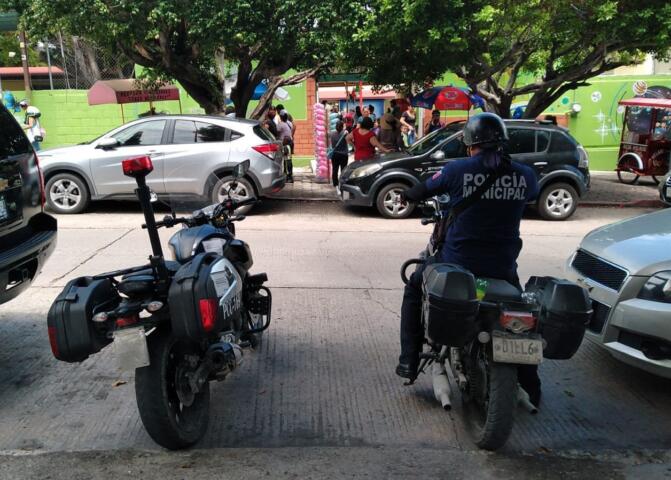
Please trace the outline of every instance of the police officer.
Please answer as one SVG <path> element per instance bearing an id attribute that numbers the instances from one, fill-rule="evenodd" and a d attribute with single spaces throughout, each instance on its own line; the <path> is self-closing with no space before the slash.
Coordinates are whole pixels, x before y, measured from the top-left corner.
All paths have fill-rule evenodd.
<path id="1" fill-rule="evenodd" d="M 461 212 L 447 228 L 441 250 L 437 254 L 436 261 L 461 265 L 477 276 L 503 279 L 520 288 L 516 261 L 522 246 L 519 229 L 525 204 L 536 197 L 539 189 L 535 174 L 531 168 L 512 161 L 502 148 L 508 138 L 505 124 L 496 114 L 482 113 L 471 118 L 464 127 L 463 138 L 470 158 L 449 163 L 431 178 L 401 194 L 401 201 L 419 201 L 435 195 L 446 194 L 450 196 L 450 205 L 456 205 L 485 182 L 489 175 L 499 175 L 496 181 L 477 201 Z M 414 272 L 405 288 L 401 314 L 401 353 L 396 371 L 397 375 L 411 379 L 416 378 L 423 339 L 421 320 L 421 284 L 423 267 Z M 540 383 L 535 366 L 520 369 L 520 382 L 530 396 L 532 403 L 538 404 L 540 397 Z"/>

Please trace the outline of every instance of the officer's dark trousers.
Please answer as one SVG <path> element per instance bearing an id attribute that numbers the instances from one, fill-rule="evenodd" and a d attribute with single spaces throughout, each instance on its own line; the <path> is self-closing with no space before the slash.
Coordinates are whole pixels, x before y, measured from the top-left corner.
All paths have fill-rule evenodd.
<path id="1" fill-rule="evenodd" d="M 408 283 L 405 287 L 401 311 L 401 354 L 398 362 L 417 366 L 418 358 L 422 350 L 424 335 L 421 319 L 422 297 L 422 274 L 426 265 L 420 265 L 410 277 Z M 540 380 L 537 373 L 537 365 L 520 365 L 518 369 L 518 381 L 525 390 L 540 389 Z M 514 278 L 505 279 L 521 290 L 519 279 L 515 273 Z"/>

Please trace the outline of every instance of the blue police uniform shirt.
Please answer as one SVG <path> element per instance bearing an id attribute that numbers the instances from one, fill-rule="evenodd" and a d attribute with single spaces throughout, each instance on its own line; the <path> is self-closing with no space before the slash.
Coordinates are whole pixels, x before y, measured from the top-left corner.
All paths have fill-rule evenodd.
<path id="1" fill-rule="evenodd" d="M 536 198 L 539 188 L 535 173 L 530 167 L 512 161 L 511 167 L 505 171 L 479 200 L 461 213 L 448 229 L 445 242 L 438 256 L 441 262 L 458 264 L 468 269 L 476 276 L 509 279 L 517 279 L 517 258 L 522 248 L 519 227 L 526 203 Z M 426 188 L 430 195 L 449 194 L 451 206 L 455 205 L 474 191 L 483 183 L 492 170 L 485 165 L 485 158 L 480 154 L 469 158 L 448 163 L 442 170 L 426 181 Z"/>

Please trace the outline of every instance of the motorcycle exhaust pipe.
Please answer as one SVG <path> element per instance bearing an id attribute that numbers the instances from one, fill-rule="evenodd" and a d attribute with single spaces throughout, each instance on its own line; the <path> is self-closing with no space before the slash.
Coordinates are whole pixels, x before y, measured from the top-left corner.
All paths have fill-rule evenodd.
<path id="1" fill-rule="evenodd" d="M 531 414 L 538 414 L 538 409 L 531 403 L 530 398 L 527 392 L 518 384 L 518 389 L 517 394 L 518 404 L 528 411 Z"/>
<path id="2" fill-rule="evenodd" d="M 220 342 L 210 346 L 205 356 L 211 361 L 211 372 L 216 380 L 221 380 L 235 369 L 242 364 L 243 356 L 242 349 L 236 344 L 225 342 Z"/>
<path id="3" fill-rule="evenodd" d="M 451 410 L 450 391 L 450 387 L 445 368 L 443 363 L 435 362 L 432 366 L 432 370 L 433 388 L 435 397 L 441 404 L 444 410 L 448 411 Z"/>

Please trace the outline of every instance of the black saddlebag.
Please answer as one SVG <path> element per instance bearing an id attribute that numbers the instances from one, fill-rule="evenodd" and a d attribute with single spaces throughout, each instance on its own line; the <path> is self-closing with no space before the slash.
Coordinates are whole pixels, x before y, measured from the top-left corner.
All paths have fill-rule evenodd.
<path id="1" fill-rule="evenodd" d="M 90 277 L 81 277 L 70 281 L 56 299 L 49 310 L 47 319 L 49 336 L 52 352 L 56 359 L 67 362 L 81 362 L 93 354 L 98 352 L 113 340 L 107 335 L 106 325 L 97 325 L 92 320 L 93 315 L 100 312 L 113 310 L 118 306 L 120 299 L 109 279 L 103 279 L 95 280 Z"/>
<path id="2" fill-rule="evenodd" d="M 459 266 L 441 263 L 427 265 L 423 274 L 423 316 L 428 339 L 435 344 L 457 347 L 463 346 L 473 339 L 477 333 L 476 322 L 479 304 L 476 294 L 476 284 L 474 276 L 467 270 Z"/>
<path id="3" fill-rule="evenodd" d="M 242 281 L 237 271 L 230 261 L 215 253 L 209 252 L 196 255 L 191 261 L 183 265 L 175 275 L 169 290 L 169 303 L 172 329 L 176 336 L 198 341 L 226 330 L 239 329 L 241 324 L 242 292 Z"/>
<path id="4" fill-rule="evenodd" d="M 593 312 L 588 292 L 582 287 L 572 282 L 552 277 L 531 277 L 525 287 L 525 291 L 535 293 L 540 306 L 538 325 L 538 331 L 547 343 L 543 352 L 544 357 L 551 359 L 569 359 L 576 353 L 582 342 L 586 327 L 589 322 Z"/>

